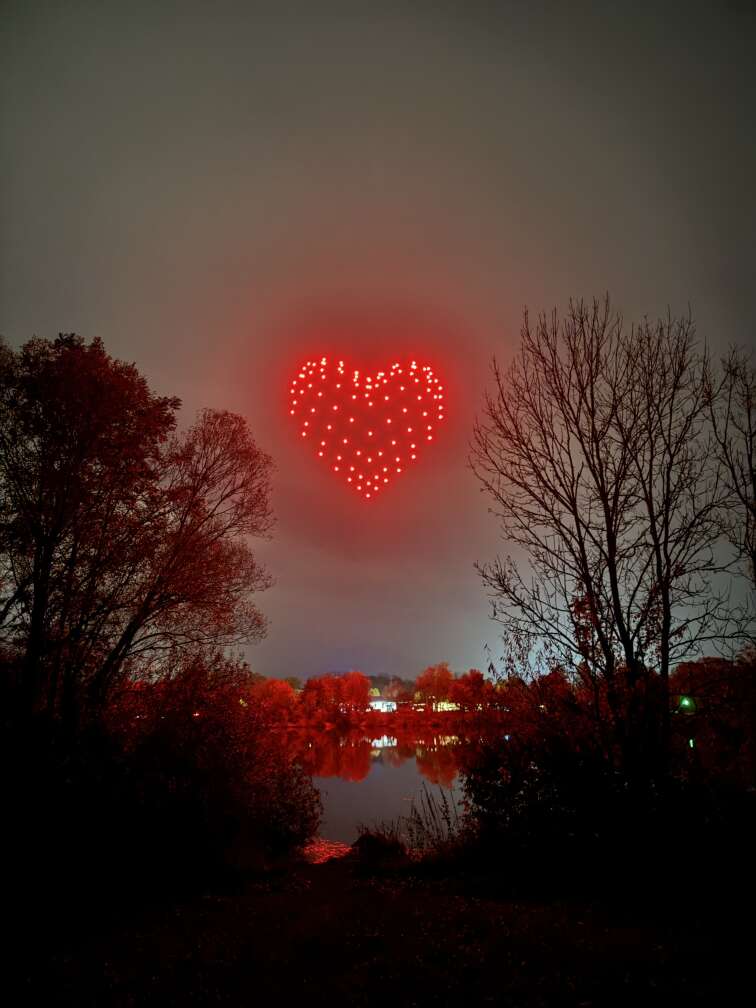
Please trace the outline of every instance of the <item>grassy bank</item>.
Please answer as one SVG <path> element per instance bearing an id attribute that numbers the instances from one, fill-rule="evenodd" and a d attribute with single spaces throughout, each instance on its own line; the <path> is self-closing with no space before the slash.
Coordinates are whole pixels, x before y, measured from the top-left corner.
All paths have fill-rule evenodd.
<path id="1" fill-rule="evenodd" d="M 24 1004 L 40 997 L 53 1004 L 124 1006 L 209 1004 L 240 1005 L 270 1004 L 437 1005 L 465 1004 L 618 1006 L 733 1003 L 728 995 L 747 968 L 747 934 L 730 914 L 689 902 L 685 906 L 665 901 L 623 909 L 586 903 L 512 901 L 489 877 L 467 872 L 451 876 L 417 866 L 369 871 L 350 858 L 247 877 L 226 888 L 216 887 L 183 902 L 157 905 L 123 915 L 114 905 L 106 921 L 86 921 L 59 931 L 43 956 L 19 961 Z"/>

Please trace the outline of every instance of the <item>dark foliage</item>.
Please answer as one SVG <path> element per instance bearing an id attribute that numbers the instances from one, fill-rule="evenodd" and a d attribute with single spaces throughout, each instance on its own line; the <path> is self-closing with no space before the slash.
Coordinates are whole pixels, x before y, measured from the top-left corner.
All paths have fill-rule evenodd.
<path id="1" fill-rule="evenodd" d="M 257 447 L 243 418 L 223 411 L 204 410 L 190 429 L 174 435 L 179 400 L 155 397 L 135 367 L 110 358 L 99 339 L 89 344 L 68 334 L 53 341 L 33 340 L 14 354 L 0 343 L 0 644 L 19 656 L 13 698 L 19 714 L 44 713 L 67 722 L 73 731 L 80 721 L 97 718 L 121 683 L 143 674 L 160 675 L 168 671 L 175 654 L 222 648 L 256 639 L 264 634 L 265 622 L 250 597 L 270 582 L 250 550 L 249 536 L 267 534 L 272 523 L 269 501 L 271 460 Z"/>
<path id="2" fill-rule="evenodd" d="M 753 662 L 742 660 L 737 664 L 715 662 L 721 678 L 712 679 L 710 662 L 697 663 L 685 673 L 687 681 L 707 682 L 709 703 L 717 711 L 716 720 L 706 721 L 703 711 L 691 716 L 676 709 L 673 713 L 673 755 L 667 773 L 627 776 L 621 763 L 611 759 L 581 694 L 544 689 L 543 682 L 517 686 L 520 707 L 513 705 L 511 726 L 497 739 L 483 744 L 465 768 L 464 783 L 468 804 L 468 856 L 481 857 L 518 892 L 548 894 L 590 894 L 612 898 L 666 894 L 669 898 L 687 899 L 753 885 L 752 849 L 756 834 L 756 780 L 748 749 L 743 760 L 732 759 L 732 741 L 745 738 L 744 721 L 754 704 Z M 738 684 L 736 704 L 730 703 L 734 680 Z"/>
<path id="3" fill-rule="evenodd" d="M 269 499 L 271 460 L 257 447 L 243 418 L 221 411 L 204 411 L 187 431 L 175 434 L 178 400 L 154 396 L 135 366 L 112 359 L 101 343 L 63 334 L 56 341 L 32 340 L 16 353 L 0 343 L 0 706 L 6 861 L 11 867 L 11 896 L 33 916 L 38 903 L 47 917 L 60 908 L 191 887 L 222 871 L 258 866 L 305 843 L 317 828 L 320 801 L 310 781 L 278 737 L 276 703 L 250 703 L 258 679 L 244 665 L 225 658 L 231 646 L 261 637 L 266 625 L 251 596 L 270 581 L 252 553 L 249 537 L 267 535 L 272 523 Z"/>
<path id="4" fill-rule="evenodd" d="M 172 891 L 190 891 L 234 871 L 258 869 L 305 843 L 316 831 L 320 814 L 319 797 L 310 780 L 264 720 L 251 717 L 239 703 L 239 677 L 220 683 L 213 669 L 196 662 L 168 683 L 132 689 L 110 713 L 108 720 L 71 734 L 50 718 L 36 718 L 20 726 L 6 725 L 2 737 L 2 782 L 8 826 L 4 834 L 6 863 L 14 866 L 11 888 L 27 912 L 38 905 L 55 917 L 55 907 L 146 898 Z"/>

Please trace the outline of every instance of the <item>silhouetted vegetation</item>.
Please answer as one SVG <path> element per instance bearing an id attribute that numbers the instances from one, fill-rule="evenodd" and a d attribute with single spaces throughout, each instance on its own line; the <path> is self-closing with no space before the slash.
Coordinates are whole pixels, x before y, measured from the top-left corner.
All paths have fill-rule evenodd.
<path id="1" fill-rule="evenodd" d="M 504 736 L 485 748 L 477 765 L 467 771 L 466 788 L 480 844 L 519 869 L 518 884 L 570 885 L 623 884 L 706 875 L 711 880 L 724 863 L 743 876 L 752 874 L 747 850 L 754 837 L 753 714 L 754 710 L 753 599 L 747 595 L 754 506 L 753 458 L 753 366 L 743 354 L 732 352 L 719 378 L 707 353 L 698 349 L 689 317 L 629 328 L 605 304 L 571 304 L 566 318 L 540 316 L 534 326 L 525 314 L 520 352 L 505 372 L 494 363 L 495 389 L 475 430 L 473 466 L 501 521 L 504 538 L 525 556 L 528 570 L 509 557 L 481 567 L 508 649 L 503 680 L 510 720 Z M 729 659 L 696 658 L 717 650 Z"/>
<path id="2" fill-rule="evenodd" d="M 150 890 L 166 884 L 192 886 L 212 872 L 265 859 L 303 844 L 318 827 L 318 798 L 312 784 L 271 730 L 280 695 L 251 700 L 259 679 L 243 663 L 227 658 L 235 645 L 261 637 L 266 623 L 250 598 L 269 581 L 249 547 L 249 536 L 267 535 L 272 523 L 269 501 L 270 459 L 256 446 L 242 417 L 208 409 L 187 430 L 176 432 L 178 400 L 155 396 L 135 367 L 109 358 L 101 342 L 65 335 L 54 341 L 33 340 L 16 353 L 0 344 L 0 681 L 3 727 L 3 778 L 7 819 L 6 842 L 24 900 L 32 889 L 41 897 Z"/>

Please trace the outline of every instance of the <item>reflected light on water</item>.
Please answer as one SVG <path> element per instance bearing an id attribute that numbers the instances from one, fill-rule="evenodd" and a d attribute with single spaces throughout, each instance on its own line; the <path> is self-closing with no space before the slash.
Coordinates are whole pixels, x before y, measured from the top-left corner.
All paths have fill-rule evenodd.
<path id="1" fill-rule="evenodd" d="M 380 750 L 386 748 L 397 748 L 397 738 L 390 736 L 384 735 L 379 738 L 371 740 L 371 750 Z"/>
<path id="2" fill-rule="evenodd" d="M 476 747 L 457 735 L 436 733 L 365 736 L 358 731 L 344 734 L 334 731 L 319 731 L 296 738 L 298 761 L 312 777 L 321 794 L 324 812 L 320 838 L 327 842 L 353 843 L 361 826 L 392 822 L 408 814 L 408 808 L 420 795 L 424 787 L 441 788 L 453 803 L 458 804 L 462 798 L 459 776 Z M 310 857 L 321 857 L 315 850 Z M 338 854 L 328 854 L 325 860 Z"/>

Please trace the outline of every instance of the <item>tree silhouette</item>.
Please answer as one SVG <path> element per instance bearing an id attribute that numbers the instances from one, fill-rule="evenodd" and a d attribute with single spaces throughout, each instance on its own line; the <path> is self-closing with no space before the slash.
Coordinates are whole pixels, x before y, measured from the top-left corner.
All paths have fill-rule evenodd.
<path id="1" fill-rule="evenodd" d="M 484 416 L 475 427 L 472 466 L 501 521 L 505 538 L 528 558 L 529 574 L 509 556 L 480 568 L 492 596 L 495 615 L 514 637 L 546 642 L 565 667 L 575 670 L 580 664 L 603 684 L 626 761 L 632 761 L 639 736 L 633 725 L 644 684 L 653 665 L 662 679 L 662 710 L 667 711 L 668 680 L 672 663 L 700 652 L 705 643 L 739 635 L 724 595 L 713 590 L 715 578 L 729 566 L 717 550 L 721 511 L 727 500 L 708 417 L 707 358 L 697 351 L 691 320 L 672 318 L 627 329 L 620 316 L 611 313 L 608 297 L 603 304 L 571 303 L 566 318 L 540 316 L 534 327 L 525 313 L 520 351 L 506 372 L 494 361 L 495 392 L 486 396 Z"/>
<path id="2" fill-rule="evenodd" d="M 174 433 L 179 400 L 154 396 L 135 367 L 112 359 L 98 339 L 88 344 L 74 335 L 61 335 L 56 341 L 33 340 L 16 353 L 2 346 L 0 363 L 0 642 L 19 656 L 17 700 L 24 709 L 42 711 L 69 722 L 98 711 L 121 680 L 130 674 L 153 675 L 174 663 L 177 654 L 217 649 L 261 636 L 265 622 L 248 597 L 268 584 L 268 577 L 253 557 L 246 537 L 266 534 L 273 523 L 268 501 L 271 460 L 256 446 L 242 417 L 206 410 L 185 433 Z"/>
<path id="3" fill-rule="evenodd" d="M 752 584 L 756 587 L 756 375 L 751 357 L 734 349 L 722 363 L 722 376 L 718 379 L 716 375 L 709 375 L 708 399 L 713 430 L 730 495 L 730 508 L 724 523 L 726 535 L 738 553 L 746 562 Z"/>

